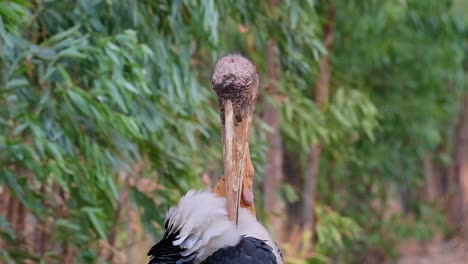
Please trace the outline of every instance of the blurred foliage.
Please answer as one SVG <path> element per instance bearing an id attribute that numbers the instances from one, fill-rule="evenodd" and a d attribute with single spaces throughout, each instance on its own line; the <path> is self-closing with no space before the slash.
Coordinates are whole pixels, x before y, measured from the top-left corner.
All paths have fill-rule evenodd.
<path id="1" fill-rule="evenodd" d="M 293 150 L 303 168 L 311 144 L 320 143 L 324 145 L 318 189 L 321 206 L 316 209 L 318 218 L 316 256 L 312 261 L 337 262 L 361 262 L 359 256 L 368 250 L 377 248 L 386 253 L 397 240 L 414 233 L 425 238 L 424 220 L 432 219 L 442 226 L 438 213 L 421 204 L 409 205 L 407 209 L 416 212 L 419 228 L 407 222 L 384 217 L 385 206 L 370 207 L 376 201 L 386 202 L 395 197 L 413 195 L 422 180 L 422 156 L 449 139 L 466 74 L 462 66 L 467 50 L 466 16 L 460 11 L 463 1 L 433 0 L 334 1 L 336 12 L 334 49 L 331 53 L 332 75 L 329 106 L 322 112 L 313 102 L 314 84 L 318 74 L 318 61 L 326 52 L 322 43 L 322 25 L 326 16 L 326 0 L 285 1 L 273 6 L 274 1 L 188 0 L 166 1 L 137 0 L 121 1 L 90 0 L 72 1 L 43 0 L 31 1 L 0 1 L 0 189 L 6 188 L 42 223 L 46 223 L 54 235 L 45 255 L 40 259 L 33 255 L 4 218 L 0 216 L 0 237 L 11 245 L 1 249 L 1 256 L 8 262 L 24 263 L 25 259 L 50 263 L 61 253 L 56 249 L 63 244 L 71 245 L 76 263 L 105 262 L 97 248 L 98 241 L 109 241 L 114 225 L 123 225 L 114 218 L 120 197 L 127 191 L 134 210 L 138 211 L 145 232 L 157 237 L 164 212 L 189 188 L 201 187 L 199 176 L 212 171 L 220 175 L 221 153 L 217 108 L 209 80 L 215 60 L 224 54 L 239 52 L 253 60 L 259 69 L 263 89 L 271 82 L 263 73 L 266 69 L 265 48 L 268 40 L 275 39 L 281 68 L 280 96 L 262 89 L 257 113 L 261 113 L 263 102 L 272 102 L 281 112 L 281 127 L 285 147 Z M 251 148 L 258 181 L 262 181 L 266 147 L 265 133 L 269 128 L 257 118 Z M 158 186 L 137 184 L 148 178 Z M 284 196 L 296 197 L 288 186 Z"/>
<path id="2" fill-rule="evenodd" d="M 301 249 L 297 252 L 293 252 L 289 244 L 283 245 L 283 249 L 286 263 L 296 264 L 305 263 L 348 263 L 345 258 L 347 249 L 346 242 L 358 240 L 363 238 L 363 234 L 362 230 L 353 219 L 341 215 L 329 207 L 321 204 L 316 204 L 315 211 L 317 221 L 315 229 L 317 239 L 316 244 L 312 249 L 312 232 L 309 230 L 304 231 L 301 237 L 294 238 L 301 240 Z"/>
<path id="3" fill-rule="evenodd" d="M 425 204 L 416 202 L 418 190 L 423 180 L 423 159 L 426 154 L 432 152 L 441 144 L 451 145 L 453 141 L 452 130 L 459 109 L 460 95 L 466 87 L 462 64 L 466 50 L 466 24 L 461 24 L 460 17 L 454 15 L 452 1 L 336 1 L 336 24 L 335 45 L 332 56 L 334 86 L 348 85 L 364 92 L 378 109 L 379 125 L 374 131 L 374 141 L 358 139 L 354 144 L 351 156 L 346 159 L 337 159 L 333 150 L 325 149 L 327 158 L 321 162 L 324 174 L 319 185 L 319 190 L 336 190 L 319 192 L 323 200 L 332 201 L 333 207 L 350 216 L 367 230 L 363 243 L 350 242 L 351 256 L 366 248 L 371 249 L 379 248 L 384 254 L 389 254 L 395 242 L 400 239 L 430 231 L 433 220 L 441 217 L 437 210 L 428 210 Z M 409 221 L 400 221 L 399 225 L 385 217 L 388 212 L 388 202 L 402 199 L 405 212 L 416 214 L 415 224 L 421 228 L 408 227 Z M 376 208 L 369 205 L 377 201 L 383 201 L 382 205 Z M 350 23 L 350 18 L 359 18 Z M 450 157 L 451 148 L 446 151 Z"/>

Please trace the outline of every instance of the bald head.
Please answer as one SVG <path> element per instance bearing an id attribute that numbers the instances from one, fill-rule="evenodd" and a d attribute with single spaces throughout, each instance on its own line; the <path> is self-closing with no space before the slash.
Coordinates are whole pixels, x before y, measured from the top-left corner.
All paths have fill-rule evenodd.
<path id="1" fill-rule="evenodd" d="M 216 91 L 220 105 L 223 121 L 224 102 L 229 99 L 233 104 L 236 120 L 237 121 L 241 121 L 245 114 L 245 111 L 249 111 L 253 112 L 258 93 L 258 75 L 254 65 L 247 59 L 240 55 L 229 55 L 222 57 L 217 63 L 212 78 L 213 89 Z"/>

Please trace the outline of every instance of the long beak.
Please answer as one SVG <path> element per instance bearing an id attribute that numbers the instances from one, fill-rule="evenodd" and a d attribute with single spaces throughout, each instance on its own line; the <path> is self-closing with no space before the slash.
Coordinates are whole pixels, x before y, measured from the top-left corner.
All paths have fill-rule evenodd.
<path id="1" fill-rule="evenodd" d="M 248 149 L 251 121 L 251 115 L 246 116 L 245 124 L 241 124 L 235 125 L 234 117 L 234 113 L 231 101 L 228 100 L 225 105 L 225 121 L 223 135 L 224 166 L 225 170 L 227 197 L 229 219 L 238 223 L 239 207 L 240 207 L 243 177 L 245 170 L 245 160 Z"/>
<path id="2" fill-rule="evenodd" d="M 238 215 L 240 200 L 240 190 L 239 185 L 242 181 L 242 177 L 239 170 L 240 166 L 238 166 L 239 162 L 237 152 L 237 144 L 238 142 L 235 131 L 234 116 L 232 101 L 226 101 L 224 106 L 225 114 L 225 118 L 223 138 L 224 174 L 226 181 L 226 189 L 228 216 L 231 221 L 236 221 L 236 225 L 238 222 Z"/>
<path id="3" fill-rule="evenodd" d="M 219 60 L 214 72 L 212 82 L 218 97 L 221 113 L 222 132 L 224 164 L 224 176 L 226 183 L 226 191 L 228 215 L 230 220 L 238 223 L 238 217 L 241 197 L 243 177 L 246 167 L 245 160 L 248 152 L 248 148 L 252 118 L 258 92 L 258 77 L 255 68 L 251 62 L 245 58 L 239 55 L 228 55 Z"/>

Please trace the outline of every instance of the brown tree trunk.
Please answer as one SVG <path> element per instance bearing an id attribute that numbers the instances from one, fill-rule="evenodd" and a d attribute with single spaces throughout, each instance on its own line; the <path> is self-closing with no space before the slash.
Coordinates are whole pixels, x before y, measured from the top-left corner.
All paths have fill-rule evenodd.
<path id="1" fill-rule="evenodd" d="M 61 263 L 72 263 L 73 257 L 70 247 L 68 242 L 63 242 L 63 243 L 61 246 L 61 256 L 60 254 Z"/>
<path id="2" fill-rule="evenodd" d="M 110 263 L 114 263 L 115 252 L 117 251 L 117 247 L 116 242 L 120 220 L 125 202 L 128 200 L 129 190 L 128 186 L 126 185 L 129 184 L 125 181 L 125 185 L 119 196 L 114 214 L 114 222 L 112 226 L 111 231 L 108 237 L 108 242 L 109 246 L 111 249 L 107 258 L 108 262 Z"/>
<path id="3" fill-rule="evenodd" d="M 276 240 L 280 243 L 284 238 L 284 218 L 284 208 L 278 195 L 278 191 L 283 177 L 283 150 L 282 141 L 280 133 L 280 116 L 279 112 L 273 104 L 266 102 L 263 119 L 271 128 L 271 132 L 267 133 L 267 141 L 270 145 L 267 154 L 267 162 L 265 174 L 265 178 L 263 183 L 264 199 L 264 208 L 268 216 L 269 221 L 272 227 L 273 234 Z M 270 81 L 266 89 L 271 93 L 277 93 L 278 89 L 277 84 L 279 80 L 279 73 L 278 56 L 276 52 L 277 47 L 275 40 L 269 40 L 267 44 L 266 54 L 267 70 L 267 77 Z"/>
<path id="4" fill-rule="evenodd" d="M 319 107 L 324 111 L 327 106 L 329 97 L 330 75 L 330 61 L 333 43 L 335 12 L 335 8 L 331 0 L 328 3 L 327 20 L 324 25 L 324 41 L 327 53 L 321 60 L 319 64 L 319 75 L 315 90 L 315 100 Z M 315 145 L 311 146 L 307 161 L 308 161 L 306 172 L 305 186 L 304 191 L 303 218 L 304 230 L 310 230 L 313 234 L 315 225 L 314 206 L 315 195 L 319 166 L 321 147 L 318 143 Z"/>
<path id="5" fill-rule="evenodd" d="M 0 198 L 0 216 L 3 216 L 11 226 L 12 229 L 17 238 L 17 239 L 21 241 L 24 248 L 28 248 L 30 245 L 30 241 L 26 239 L 25 234 L 26 236 L 26 220 L 27 214 L 26 207 L 22 204 L 20 200 L 14 196 L 7 186 L 3 186 L 3 189 Z M 0 240 L 0 248 L 8 246 L 8 242 Z M 21 175 L 22 170 L 18 170 L 17 173 Z"/>
<path id="6" fill-rule="evenodd" d="M 24 240 L 24 234 L 26 214 L 26 209 L 22 203 L 21 204 L 20 200 L 12 196 L 10 196 L 8 208 L 7 217 L 6 217 L 12 228 L 15 233 L 20 240 Z"/>
<path id="7" fill-rule="evenodd" d="M 462 235 L 466 238 L 468 238 L 468 93 L 465 93 L 462 103 L 462 108 L 460 113 L 460 117 L 458 122 L 456 130 L 455 155 L 455 175 L 458 180 L 459 184 L 460 202 L 460 226 Z"/>
<path id="8" fill-rule="evenodd" d="M 293 202 L 286 201 L 286 207 L 287 221 L 284 227 L 288 232 L 284 232 L 284 240 L 287 240 L 291 248 L 291 252 L 299 252 L 301 248 L 302 240 L 297 237 L 301 237 L 302 231 L 302 200 L 298 200 Z M 283 158 L 283 166 L 284 180 L 293 188 L 295 192 L 299 194 L 303 188 L 304 184 L 303 177 L 299 177 L 302 173 L 301 162 L 297 158 L 297 153 L 293 150 L 283 149 L 284 153 Z"/>
<path id="9" fill-rule="evenodd" d="M 313 231 L 315 227 L 314 204 L 315 196 L 317 179 L 318 175 L 320 155 L 321 151 L 321 146 L 317 144 L 312 146 L 308 156 L 307 163 L 306 175 L 304 191 L 303 212 L 303 222 L 304 230 L 308 230 Z"/>
<path id="10" fill-rule="evenodd" d="M 42 221 L 42 220 L 36 218 L 32 227 L 33 229 L 33 233 L 32 231 L 30 236 L 34 238 L 33 242 L 32 247 L 34 251 L 37 256 L 43 256 L 46 254 L 48 245 L 49 236 L 49 232 L 47 222 L 47 220 Z M 40 193 L 41 197 L 46 197 L 46 190 L 43 184 L 40 188 Z M 54 189 L 58 189 L 58 187 L 54 187 Z"/>
<path id="11" fill-rule="evenodd" d="M 425 181 L 424 188 L 424 199 L 429 202 L 434 202 L 437 198 L 441 196 L 442 194 L 440 191 L 440 184 L 438 174 L 437 167 L 434 163 L 433 159 L 433 155 L 431 153 L 427 153 L 429 154 L 426 154 L 423 160 L 424 170 Z"/>
<path id="12" fill-rule="evenodd" d="M 3 187 L 2 192 L 0 197 L 1 201 L 0 206 L 0 216 L 5 217 L 6 220 L 8 216 L 8 209 L 10 202 L 10 193 L 8 189 L 4 186 Z M 2 239 L 0 239 L 0 248 L 3 248 L 4 246 Z"/>
<path id="13" fill-rule="evenodd" d="M 297 158 L 297 153 L 294 153 L 293 150 L 287 150 L 286 148 L 283 160 L 283 167 L 284 179 L 293 189 L 296 193 L 300 194 L 303 188 L 304 184 L 303 178 L 300 176 L 302 172 L 301 163 Z M 302 224 L 302 202 L 299 198 L 299 200 L 292 202 L 286 201 L 286 205 L 288 218 L 287 224 L 289 229 L 294 226 Z"/>

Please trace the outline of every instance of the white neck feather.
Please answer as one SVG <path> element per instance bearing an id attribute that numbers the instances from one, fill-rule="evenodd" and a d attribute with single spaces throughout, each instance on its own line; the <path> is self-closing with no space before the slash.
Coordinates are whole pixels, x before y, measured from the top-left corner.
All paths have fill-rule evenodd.
<path id="1" fill-rule="evenodd" d="M 168 223 L 168 227 L 170 234 L 179 230 L 179 235 L 177 240 L 172 243 L 175 245 L 187 249 L 183 255 L 189 255 L 194 252 L 198 252 L 196 258 L 198 264 L 209 256 L 222 247 L 233 246 L 239 242 L 240 236 L 236 229 L 235 224 L 229 221 L 226 209 L 226 199 L 219 197 L 212 193 L 204 191 L 196 191 L 190 190 L 181 200 L 177 207 L 172 207 L 168 212 L 165 219 Z"/>
<path id="2" fill-rule="evenodd" d="M 247 209 L 241 208 L 239 212 L 239 222 L 237 228 L 234 222 L 229 221 L 226 206 L 226 199 L 206 191 L 198 191 L 190 190 L 181 200 L 177 206 L 170 209 L 166 215 L 165 222 L 167 225 L 169 234 L 179 232 L 177 239 L 172 244 L 186 249 L 182 255 L 187 256 L 196 252 L 196 263 L 200 263 L 219 249 L 224 247 L 233 246 L 239 243 L 242 235 L 254 237 L 266 241 L 267 244 L 272 247 L 279 264 L 283 263 L 279 253 L 278 248 L 267 231 L 255 218 Z"/>

